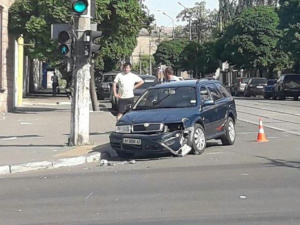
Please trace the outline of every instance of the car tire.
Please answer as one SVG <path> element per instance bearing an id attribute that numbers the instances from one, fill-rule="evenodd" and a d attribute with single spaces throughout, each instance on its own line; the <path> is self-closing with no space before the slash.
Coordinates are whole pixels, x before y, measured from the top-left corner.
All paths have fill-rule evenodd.
<path id="1" fill-rule="evenodd" d="M 297 101 L 298 100 L 298 96 L 294 96 L 294 100 Z"/>
<path id="2" fill-rule="evenodd" d="M 222 144 L 225 145 L 233 145 L 235 141 L 236 133 L 235 128 L 235 124 L 232 118 L 230 117 L 228 117 L 225 127 L 225 133 L 224 135 L 221 139 Z"/>
<path id="3" fill-rule="evenodd" d="M 135 153 L 129 153 L 124 151 L 116 150 L 117 155 L 121 158 L 126 159 L 132 158 L 133 157 Z"/>
<path id="4" fill-rule="evenodd" d="M 279 92 L 278 97 L 279 100 L 285 100 L 286 98 L 285 94 L 283 92 Z"/>
<path id="5" fill-rule="evenodd" d="M 264 94 L 264 99 L 270 99 L 271 96 L 266 94 Z"/>
<path id="6" fill-rule="evenodd" d="M 244 97 L 250 97 L 250 95 L 246 92 L 244 92 Z"/>
<path id="7" fill-rule="evenodd" d="M 192 150 L 195 155 L 199 155 L 203 153 L 206 147 L 206 138 L 203 126 L 202 126 L 199 124 L 195 124 L 194 129 L 193 137 L 192 142 Z"/>

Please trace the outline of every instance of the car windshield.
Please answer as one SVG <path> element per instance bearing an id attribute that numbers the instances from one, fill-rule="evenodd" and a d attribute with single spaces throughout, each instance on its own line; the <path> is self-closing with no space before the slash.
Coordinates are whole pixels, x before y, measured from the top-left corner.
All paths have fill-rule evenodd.
<path id="1" fill-rule="evenodd" d="M 243 83 L 247 84 L 249 82 L 249 78 L 242 78 L 240 82 Z"/>
<path id="2" fill-rule="evenodd" d="M 150 89 L 143 94 L 143 95 L 134 106 L 133 109 L 136 110 L 142 110 L 160 108 L 177 108 L 192 107 L 196 106 L 196 92 L 194 87 L 177 87 L 175 88 L 158 88 Z"/>
<path id="3" fill-rule="evenodd" d="M 104 75 L 103 80 L 103 82 L 113 82 L 115 78 L 116 75 Z"/>

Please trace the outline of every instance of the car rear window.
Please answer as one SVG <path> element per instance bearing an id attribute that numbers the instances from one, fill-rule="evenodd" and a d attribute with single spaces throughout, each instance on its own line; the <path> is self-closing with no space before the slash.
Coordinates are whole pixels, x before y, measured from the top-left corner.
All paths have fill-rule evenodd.
<path id="1" fill-rule="evenodd" d="M 116 75 L 104 75 L 103 80 L 103 82 L 113 82 L 115 78 Z"/>
<path id="2" fill-rule="evenodd" d="M 252 82 L 253 85 L 257 85 L 266 84 L 267 83 L 267 79 L 253 79 Z"/>
<path id="3" fill-rule="evenodd" d="M 268 80 L 267 83 L 267 85 L 274 85 L 276 82 L 276 80 Z"/>
<path id="4" fill-rule="evenodd" d="M 284 82 L 287 83 L 294 82 L 298 84 L 300 84 L 300 75 L 285 75 Z"/>

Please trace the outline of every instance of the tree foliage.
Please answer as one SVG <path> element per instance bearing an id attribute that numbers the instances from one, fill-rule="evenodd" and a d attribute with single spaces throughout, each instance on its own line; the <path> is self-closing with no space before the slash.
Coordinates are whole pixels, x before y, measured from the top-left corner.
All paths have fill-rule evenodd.
<path id="1" fill-rule="evenodd" d="M 181 69 L 189 71 L 192 70 L 193 72 L 194 77 L 204 77 L 204 75 L 214 72 L 215 72 L 219 65 L 219 62 L 216 56 L 214 42 L 208 42 L 204 44 L 199 44 L 194 42 L 190 42 L 185 48 L 182 52 L 181 55 L 182 60 Z"/>
<path id="2" fill-rule="evenodd" d="M 299 64 L 300 58 L 300 27 L 299 23 L 300 19 L 300 1 L 298 0 L 281 0 L 280 3 L 279 15 L 280 19 L 280 27 L 283 31 L 284 33 L 283 38 L 282 38 L 280 43 L 281 43 L 285 51 L 291 54 L 294 60 Z M 299 68 L 296 68 L 296 72 L 299 72 Z"/>
<path id="3" fill-rule="evenodd" d="M 270 68 L 271 69 L 288 63 L 288 57 L 279 49 L 277 49 L 277 45 L 278 41 L 281 36 L 281 31 L 277 28 L 279 24 L 279 18 L 274 9 L 274 8 L 263 6 L 253 7 L 243 11 L 240 16 L 236 18 L 232 24 L 227 29 L 224 36 L 219 43 L 219 50 L 223 48 L 224 49 L 221 54 L 223 60 L 228 60 L 230 63 L 235 65 L 239 68 L 251 69 L 256 68 L 262 71 L 266 68 Z"/>
<path id="4" fill-rule="evenodd" d="M 206 4 L 205 0 L 200 2 L 196 2 L 194 7 L 190 8 L 186 8 L 181 11 L 177 16 L 176 18 L 181 20 L 182 21 L 187 21 L 191 24 L 190 25 L 188 24 L 183 30 L 184 33 L 186 38 L 189 34 L 189 31 L 191 27 L 192 39 L 199 43 L 203 43 L 209 40 L 213 37 L 213 33 L 216 28 L 217 28 L 218 20 L 218 14 L 216 10 L 212 11 L 206 9 Z"/>
<path id="5" fill-rule="evenodd" d="M 182 56 L 181 54 L 185 48 L 189 43 L 187 40 L 183 39 L 173 39 L 175 40 L 170 40 L 161 42 L 158 46 L 156 51 L 154 54 L 154 58 L 157 64 L 161 64 L 171 66 L 173 67 L 175 71 L 176 71 L 181 68 Z"/>
<path id="6" fill-rule="evenodd" d="M 96 0 L 96 15 L 93 20 L 98 24 L 98 30 L 103 30 L 103 37 L 99 42 L 102 48 L 96 60 L 96 64 L 99 68 L 109 70 L 115 67 L 116 63 L 125 58 L 130 56 L 136 44 L 136 37 L 141 27 L 145 26 L 152 21 L 142 9 L 144 7 L 143 3 L 137 0 Z M 60 60 L 56 54 L 57 42 L 50 38 L 51 24 L 60 23 L 72 23 L 70 0 L 16 0 L 9 10 L 9 28 L 10 32 L 18 35 L 23 34 L 26 43 L 35 43 L 35 48 L 28 48 L 27 53 L 31 58 L 38 58 L 41 60 L 51 62 Z"/>

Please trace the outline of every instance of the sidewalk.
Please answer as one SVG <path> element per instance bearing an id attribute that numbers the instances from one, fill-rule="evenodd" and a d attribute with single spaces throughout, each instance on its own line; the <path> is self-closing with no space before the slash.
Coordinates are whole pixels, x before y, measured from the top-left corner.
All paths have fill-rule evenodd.
<path id="1" fill-rule="evenodd" d="M 110 148 L 109 141 L 109 134 L 114 128 L 116 120 L 114 116 L 105 108 L 97 112 L 90 111 L 90 145 L 77 147 L 71 147 L 67 146 L 70 129 L 70 113 L 71 103 L 69 99 L 63 95 L 55 97 L 46 94 L 32 97 L 24 98 L 22 107 L 18 107 L 15 112 L 0 115 L 0 174 L 5 174 L 21 172 L 32 170 L 56 168 L 66 166 L 71 166 L 101 160 L 101 158 L 107 158 L 110 156 L 115 156 L 115 152 Z"/>

